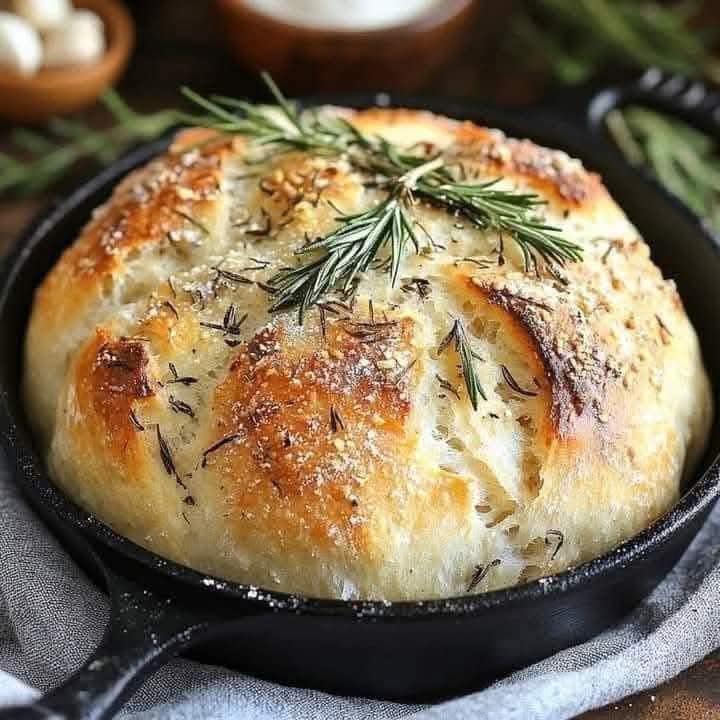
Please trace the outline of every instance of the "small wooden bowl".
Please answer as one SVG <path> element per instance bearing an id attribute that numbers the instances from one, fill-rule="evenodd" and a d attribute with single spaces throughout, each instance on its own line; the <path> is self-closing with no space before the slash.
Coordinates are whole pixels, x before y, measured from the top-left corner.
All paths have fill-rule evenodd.
<path id="1" fill-rule="evenodd" d="M 117 0 L 75 0 L 75 7 L 92 10 L 103 19 L 107 46 L 104 56 L 97 63 L 40 70 L 37 74 L 28 77 L 0 68 L 0 97 L 7 99 L 0 104 L 0 117 L 16 122 L 27 123 L 39 122 L 54 116 L 72 112 L 92 104 L 102 92 L 114 83 L 126 66 L 134 43 L 134 28 L 131 18 L 122 3 Z"/>
<path id="2" fill-rule="evenodd" d="M 472 18 L 480 5 L 479 0 L 443 0 L 405 24 L 374 30 L 353 30 L 309 27 L 291 24 L 257 11 L 242 0 L 216 0 L 223 30 L 232 51 L 242 63 L 256 70 L 268 70 L 281 87 L 291 92 L 379 90 L 413 91 L 420 89 L 460 48 L 467 32 L 473 28 Z"/>

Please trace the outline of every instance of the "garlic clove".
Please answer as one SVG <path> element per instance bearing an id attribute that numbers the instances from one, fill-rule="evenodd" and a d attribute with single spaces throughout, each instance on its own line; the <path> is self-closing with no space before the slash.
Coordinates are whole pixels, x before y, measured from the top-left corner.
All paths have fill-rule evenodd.
<path id="1" fill-rule="evenodd" d="M 70 16 L 72 9 L 71 3 L 67 0 L 13 0 L 12 4 L 12 8 L 15 13 L 25 19 L 38 30 L 42 32 L 46 31 L 61 24 Z"/>
<path id="2" fill-rule="evenodd" d="M 46 33 L 45 38 L 45 48 L 44 65 L 50 67 L 87 64 L 95 62 L 101 58 L 105 50 L 105 43 L 103 23 L 100 17 L 94 12 L 87 10 L 79 10 L 72 13 L 66 21 Z"/>
<path id="3" fill-rule="evenodd" d="M 25 75 L 32 75 L 39 69 L 43 58 L 43 52 L 40 37 L 36 30 L 25 20 L 13 14 L 5 12 L 0 12 L 0 66 Z"/>

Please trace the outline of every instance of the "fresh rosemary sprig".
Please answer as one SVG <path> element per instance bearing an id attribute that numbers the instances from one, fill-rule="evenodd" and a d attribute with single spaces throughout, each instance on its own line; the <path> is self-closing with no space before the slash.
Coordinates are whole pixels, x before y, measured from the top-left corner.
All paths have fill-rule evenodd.
<path id="1" fill-rule="evenodd" d="M 441 342 L 437 354 L 441 354 L 453 342 L 461 363 L 462 374 L 470 401 L 474 410 L 477 411 L 480 398 L 487 399 L 476 372 L 473 360 L 480 358 L 473 350 L 461 319 L 455 319 L 450 331 Z"/>
<path id="2" fill-rule="evenodd" d="M 562 264 L 566 261 L 578 261 L 582 259 L 582 250 L 580 246 L 561 237 L 556 229 L 536 217 L 535 210 L 544 203 L 537 195 L 496 188 L 499 180 L 476 184 L 442 181 L 434 177 L 418 184 L 417 195 L 464 216 L 479 228 L 496 231 L 513 239 L 521 250 L 526 270 L 539 270 L 538 257 L 548 264 Z"/>
<path id="3" fill-rule="evenodd" d="M 420 179 L 411 190 L 405 183 L 405 175 L 390 182 L 392 193 L 378 206 L 357 214 L 341 215 L 336 219 L 342 224 L 329 235 L 312 242 L 300 249 L 297 254 L 302 255 L 315 251 L 325 251 L 321 257 L 298 267 L 283 271 L 272 278 L 270 284 L 277 289 L 272 311 L 297 306 L 301 323 L 307 309 L 332 289 L 347 289 L 354 278 L 374 264 L 376 268 L 389 267 L 391 287 L 395 285 L 403 253 L 409 239 L 418 252 L 419 245 L 409 213 L 410 203 L 406 198 L 411 195 L 424 198 L 431 203 L 463 215 L 480 228 L 496 231 L 513 239 L 521 250 L 526 270 L 539 270 L 539 257 L 547 264 L 563 264 L 566 260 L 575 261 L 582 259 L 582 251 L 579 246 L 558 236 L 554 228 L 533 217 L 529 212 L 541 203 L 535 195 L 492 188 L 497 181 L 473 185 L 445 181 L 442 176 L 434 177 L 431 170 L 429 180 Z M 379 259 L 380 251 L 389 247 L 389 258 Z"/>
<path id="4" fill-rule="evenodd" d="M 306 245 L 298 251 L 300 255 L 322 250 L 324 255 L 308 264 L 280 272 L 270 280 L 275 290 L 275 297 L 271 311 L 299 305 L 299 318 L 301 323 L 307 309 L 328 292 L 337 288 L 347 292 L 357 274 L 364 272 L 373 264 L 378 269 L 389 268 L 391 286 L 395 286 L 399 272 L 401 259 L 407 243 L 411 241 L 417 253 L 420 248 L 409 213 L 413 192 L 422 176 L 433 171 L 441 165 L 441 158 L 435 158 L 409 170 L 394 180 L 390 195 L 377 206 L 356 214 L 342 214 L 336 219 L 341 223 L 335 231 Z M 380 250 L 389 249 L 388 257 L 380 258 Z"/>
<path id="5" fill-rule="evenodd" d="M 276 105 L 258 104 L 224 96 L 214 96 L 207 98 L 186 87 L 181 88 L 182 94 L 206 113 L 202 115 L 183 113 L 179 116 L 185 122 L 206 127 L 230 134 L 237 134 L 253 138 L 259 146 L 273 146 L 277 150 L 298 150 L 324 152 L 334 155 L 347 151 L 352 147 L 361 146 L 367 141 L 356 129 L 342 118 L 327 115 L 311 110 L 302 113 L 299 106 L 284 96 L 267 73 L 262 73 L 262 78 L 276 101 Z"/>
<path id="6" fill-rule="evenodd" d="M 73 166 L 83 160 L 89 159 L 105 166 L 134 143 L 151 139 L 161 134 L 179 122 L 179 113 L 174 110 L 165 110 L 149 114 L 141 114 L 133 112 L 114 90 L 109 90 L 102 96 L 102 102 L 111 114 L 115 122 L 111 127 L 95 131 L 80 121 L 57 118 L 49 122 L 47 135 L 24 129 L 15 130 L 12 138 L 20 156 L 0 154 L 0 196 L 11 194 L 27 195 L 42 191 L 55 182 Z"/>
<path id="7" fill-rule="evenodd" d="M 683 122 L 642 107 L 631 106 L 623 110 L 615 110 L 609 113 L 606 121 L 609 132 L 629 162 L 636 165 L 646 165 L 666 187 L 709 223 L 716 231 L 720 233 L 720 148 L 712 138 Z"/>
<path id="8" fill-rule="evenodd" d="M 539 271 L 540 260 L 548 265 L 580 260 L 583 252 L 578 245 L 562 238 L 556 229 L 538 218 L 538 209 L 543 203 L 537 195 L 497 187 L 498 179 L 484 183 L 460 182 L 441 156 L 429 157 L 404 151 L 381 137 L 366 135 L 345 120 L 316 110 L 302 112 L 298 105 L 286 99 L 268 76 L 264 78 L 276 101 L 275 106 L 253 104 L 225 97 L 206 98 L 186 88 L 182 92 L 206 114 L 198 116 L 186 115 L 184 120 L 221 131 L 249 136 L 261 147 L 270 147 L 272 152 L 300 150 L 345 157 L 355 168 L 372 176 L 377 186 L 389 194 L 379 205 L 359 213 L 338 216 L 339 227 L 335 231 L 304 246 L 296 254 L 304 257 L 317 251 L 322 255 L 295 268 L 283 270 L 269 283 L 276 288 L 273 311 L 298 306 L 300 322 L 310 306 L 332 289 L 347 289 L 355 277 L 372 266 L 389 269 L 391 285 L 395 284 L 404 250 L 410 240 L 417 251 L 419 247 L 410 215 L 414 197 L 466 218 L 477 227 L 498 232 L 501 243 L 505 237 L 515 240 L 521 251 L 526 269 Z"/>
<path id="9" fill-rule="evenodd" d="M 356 275 L 367 270 L 375 260 L 378 266 L 389 265 L 392 285 L 396 282 L 403 250 L 409 240 L 418 249 L 418 243 L 405 207 L 405 201 L 400 192 L 395 192 L 377 206 L 361 213 L 338 216 L 340 226 L 330 234 L 306 245 L 298 253 L 304 254 L 319 250 L 325 254 L 307 264 L 284 271 L 273 277 L 270 284 L 275 290 L 271 312 L 298 305 L 300 323 L 309 307 L 334 288 L 348 289 Z M 383 261 L 377 261 L 379 250 L 389 247 L 389 257 Z"/>

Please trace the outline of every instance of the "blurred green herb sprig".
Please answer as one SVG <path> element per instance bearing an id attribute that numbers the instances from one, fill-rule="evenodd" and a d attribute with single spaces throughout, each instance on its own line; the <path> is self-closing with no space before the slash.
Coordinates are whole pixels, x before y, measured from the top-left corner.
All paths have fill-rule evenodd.
<path id="1" fill-rule="evenodd" d="M 132 145 L 158 136 L 179 122 L 178 112 L 174 110 L 164 110 L 146 114 L 137 113 L 128 106 L 113 89 L 103 94 L 102 103 L 112 116 L 113 122 L 109 128 L 95 130 L 79 120 L 63 118 L 56 118 L 50 121 L 46 133 L 20 128 L 13 131 L 11 137 L 14 154 L 0 153 L 0 196 L 15 195 L 27 196 L 40 193 L 58 180 L 80 161 L 91 160 L 102 166 L 107 165 Z"/>
<path id="2" fill-rule="evenodd" d="M 646 165 L 665 186 L 708 222 L 720 234 L 720 147 L 712 138 L 679 120 L 673 119 L 644 107 L 630 106 L 610 111 L 606 120 L 608 131 L 628 161 L 635 165 Z"/>
<path id="3" fill-rule="evenodd" d="M 539 59 L 546 63 L 554 79 L 563 84 L 577 84 L 587 81 L 605 67 L 623 65 L 643 68 L 653 66 L 669 71 L 720 82 L 720 60 L 713 55 L 712 48 L 718 40 L 717 29 L 692 27 L 692 22 L 701 10 L 702 0 L 685 0 L 668 4 L 650 0 L 532 0 L 517 14 L 510 37 L 514 53 L 532 63 Z"/>

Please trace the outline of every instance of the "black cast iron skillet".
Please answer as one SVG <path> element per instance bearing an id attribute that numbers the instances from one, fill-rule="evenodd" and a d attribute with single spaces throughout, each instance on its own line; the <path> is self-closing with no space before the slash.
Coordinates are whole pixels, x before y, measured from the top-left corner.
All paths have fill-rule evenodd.
<path id="1" fill-rule="evenodd" d="M 20 485 L 32 504 L 90 575 L 106 585 L 113 606 L 109 626 L 100 647 L 73 677 L 30 707 L 0 710 L 0 718 L 104 718 L 111 715 L 144 677 L 177 653 L 193 644 L 193 656 L 288 684 L 320 688 L 330 692 L 405 700 L 436 699 L 478 688 L 497 677 L 587 639 L 627 614 L 670 570 L 695 535 L 720 493 L 720 432 L 716 421 L 709 449 L 680 503 L 650 528 L 603 557 L 561 574 L 507 590 L 437 601 L 389 603 L 332 601 L 289 595 L 209 577 L 166 560 L 121 537 L 72 502 L 52 485 L 34 447 L 18 392 L 21 374 L 21 348 L 34 288 L 122 175 L 164 149 L 166 139 L 139 148 L 94 178 L 41 216 L 24 235 L 4 268 L 0 293 L 0 427 L 2 440 Z M 602 174 L 609 188 L 649 242 L 658 264 L 676 281 L 701 340 L 710 377 L 720 377 L 720 339 L 716 330 L 720 309 L 720 251 L 718 242 L 693 214 L 653 182 L 629 167 L 603 136 L 597 118 L 610 107 L 640 93 L 653 105 L 660 95 L 648 85 L 623 92 L 607 90 L 591 103 L 590 125 L 571 125 L 550 115 L 433 101 L 429 107 L 439 113 L 475 120 L 571 153 Z M 719 104 L 706 97 L 694 110 L 683 106 L 684 113 L 720 136 Z M 682 105 L 677 91 L 671 106 Z"/>

